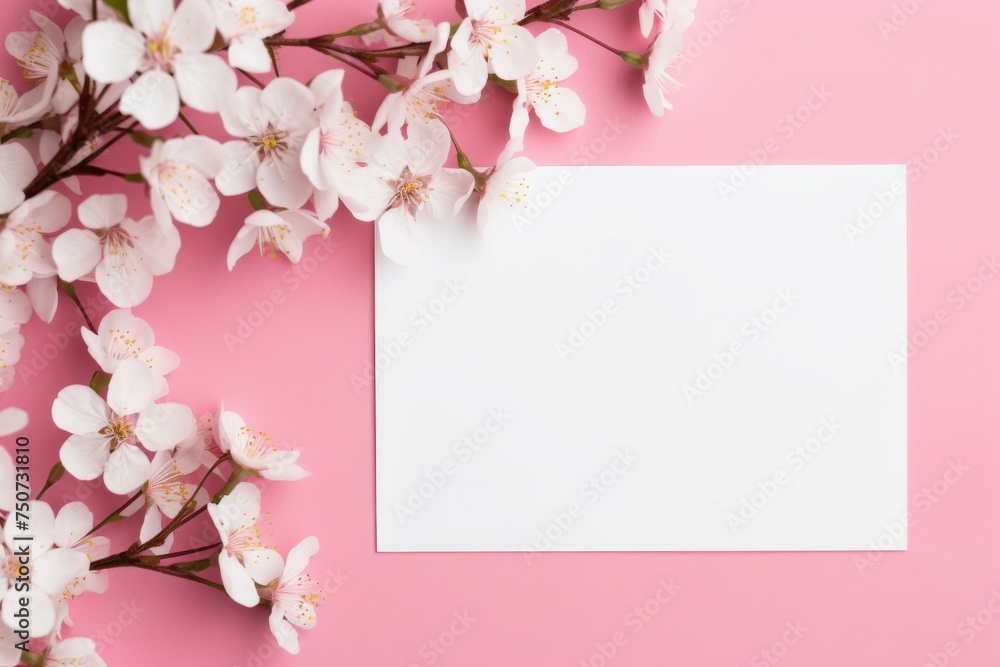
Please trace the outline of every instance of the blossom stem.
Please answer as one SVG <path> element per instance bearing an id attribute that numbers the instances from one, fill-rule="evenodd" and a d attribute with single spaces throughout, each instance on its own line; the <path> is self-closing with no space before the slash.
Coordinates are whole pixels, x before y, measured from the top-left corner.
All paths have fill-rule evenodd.
<path id="1" fill-rule="evenodd" d="M 287 10 L 293 10 L 297 8 L 307 4 L 313 0 L 292 0 L 287 6 Z"/>
<path id="2" fill-rule="evenodd" d="M 178 115 L 181 120 L 193 134 L 198 135 L 200 134 L 193 124 L 191 122 L 183 113 L 184 112 L 179 112 Z"/>
<path id="3" fill-rule="evenodd" d="M 60 279 L 59 284 L 62 290 L 76 305 L 82 314 L 88 327 L 92 332 L 96 333 L 97 330 L 90 317 L 75 291 L 75 289 L 71 282 L 64 281 Z"/>
<path id="4" fill-rule="evenodd" d="M 177 557 L 198 553 L 203 551 L 219 549 L 222 545 L 222 542 L 218 542 L 213 544 L 201 547 L 193 548 L 181 551 L 165 554 L 158 556 L 161 559 Z"/>
<path id="5" fill-rule="evenodd" d="M 621 49 L 617 49 L 581 30 L 563 21 L 552 19 L 541 19 L 545 22 L 558 25 L 587 39 L 597 45 L 619 56 L 621 56 L 623 52 Z"/>
<path id="6" fill-rule="evenodd" d="M 379 76 L 388 73 L 384 69 L 370 62 L 366 62 L 369 68 L 366 70 L 360 65 L 348 59 L 339 53 L 333 46 L 314 44 L 309 46 L 314 50 L 337 60 L 353 68 L 367 76 L 378 80 Z"/>
<path id="7" fill-rule="evenodd" d="M 22 650 L 19 658 L 20 662 L 31 667 L 41 667 L 44 663 L 44 655 L 25 650 Z"/>
<path id="8" fill-rule="evenodd" d="M 266 85 L 257 78 L 251 74 L 241 69 L 237 70 L 253 83 L 263 90 Z"/>
<path id="9" fill-rule="evenodd" d="M 111 513 L 104 519 L 93 527 L 84 537 L 87 537 L 93 534 L 101 528 L 109 523 L 119 520 L 122 516 L 122 512 L 126 510 L 131 505 L 142 495 L 142 491 L 138 491 L 119 507 Z"/>
<path id="10" fill-rule="evenodd" d="M 227 452 L 218 458 L 203 476 L 195 490 L 190 494 L 189 498 L 178 514 L 184 514 L 193 509 L 196 501 L 196 496 L 204 486 L 210 475 L 223 463 L 231 460 L 231 454 Z"/>
<path id="11" fill-rule="evenodd" d="M 65 472 L 65 469 L 61 461 L 57 461 L 48 474 L 46 482 L 36 496 L 36 500 L 40 500 L 46 491 L 57 482 L 61 479 Z"/>

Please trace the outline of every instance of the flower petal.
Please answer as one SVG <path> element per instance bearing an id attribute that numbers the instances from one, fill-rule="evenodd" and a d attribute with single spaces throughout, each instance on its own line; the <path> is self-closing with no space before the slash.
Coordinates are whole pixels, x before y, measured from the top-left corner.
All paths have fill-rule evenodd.
<path id="1" fill-rule="evenodd" d="M 63 444 L 60 450 L 60 460 L 68 472 L 78 479 L 86 481 L 98 478 L 103 472 L 110 454 L 110 440 L 105 436 L 94 433 L 85 435 L 72 435 Z"/>
<path id="2" fill-rule="evenodd" d="M 108 406 L 104 400 L 88 386 L 80 385 L 70 385 L 59 392 L 52 406 L 52 417 L 55 424 L 58 428 L 76 435 L 94 434 L 107 425 L 110 418 Z"/>
<path id="3" fill-rule="evenodd" d="M 197 110 L 210 113 L 218 112 L 236 91 L 237 83 L 235 72 L 218 56 L 204 53 L 178 54 L 174 60 L 174 76 L 181 98 L 188 105 Z"/>
<path id="4" fill-rule="evenodd" d="M 114 83 L 127 80 L 139 67 L 145 52 L 145 45 L 143 37 L 138 31 L 121 22 L 115 21 L 98 21 L 85 26 L 82 35 L 83 61 L 85 72 L 98 83 Z"/>
<path id="5" fill-rule="evenodd" d="M 118 105 L 122 113 L 134 116 L 145 128 L 152 130 L 162 129 L 177 120 L 180 107 L 178 88 L 174 78 L 162 70 L 154 69 L 145 72 L 125 90 Z"/>
<path id="6" fill-rule="evenodd" d="M 128 444 L 122 444 L 109 456 L 104 472 L 104 483 L 110 492 L 121 495 L 129 494 L 137 489 L 149 479 L 151 472 L 151 464 L 146 454 L 136 446 Z"/>
<path id="7" fill-rule="evenodd" d="M 136 434 L 140 442 L 149 450 L 156 451 L 171 449 L 183 441 L 195 429 L 196 421 L 191 410 L 188 406 L 177 403 L 155 404 L 141 412 L 139 416 L 136 427 Z"/>
<path id="8" fill-rule="evenodd" d="M 102 259 L 102 245 L 97 235 L 90 230 L 78 229 L 72 229 L 63 233 L 55 239 L 52 249 L 52 255 L 58 269 L 60 278 L 68 282 L 75 281 L 91 273 Z"/>
<path id="9" fill-rule="evenodd" d="M 126 358 L 120 362 L 109 384 L 107 396 L 108 405 L 117 415 L 128 415 L 141 413 L 152 405 L 156 394 L 156 376 L 145 364 L 138 360 Z"/>
<path id="10" fill-rule="evenodd" d="M 224 548 L 219 555 L 219 565 L 222 582 L 227 593 L 237 603 L 247 607 L 254 607 L 261 601 L 253 580 L 250 575 L 240 562 Z"/>

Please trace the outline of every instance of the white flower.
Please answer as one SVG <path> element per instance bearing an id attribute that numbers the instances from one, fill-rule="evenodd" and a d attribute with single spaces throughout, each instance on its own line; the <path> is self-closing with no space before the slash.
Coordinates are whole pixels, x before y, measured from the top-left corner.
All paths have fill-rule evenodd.
<path id="1" fill-rule="evenodd" d="M 0 231 L 0 283 L 8 285 L 24 285 L 34 277 L 49 277 L 58 273 L 51 257 L 51 245 L 47 236 L 62 228 L 68 222 L 72 212 L 69 200 L 64 196 L 52 190 L 47 190 L 24 202 L 11 213 Z"/>
<path id="2" fill-rule="evenodd" d="M 585 123 L 586 110 L 578 95 L 573 91 L 562 86 L 561 82 L 577 70 L 577 60 L 568 53 L 567 41 L 563 33 L 556 29 L 549 29 L 535 39 L 540 56 L 533 70 L 526 77 L 518 80 L 518 98 L 515 102 L 515 113 L 518 113 L 518 104 L 523 109 L 532 108 L 544 127 L 557 132 L 564 132 L 581 127 Z"/>
<path id="3" fill-rule="evenodd" d="M 699 0 L 644 0 L 639 10 L 640 27 L 643 37 L 648 37 L 653 27 L 654 19 L 659 18 L 666 27 L 683 15 L 692 13 Z"/>
<path id="4" fill-rule="evenodd" d="M 480 196 L 477 214 L 477 224 L 480 231 L 487 236 L 491 235 L 498 226 L 510 220 L 514 212 L 527 209 L 529 184 L 526 174 L 536 169 L 534 163 L 526 157 L 516 157 L 500 165 L 488 176 Z"/>
<path id="5" fill-rule="evenodd" d="M 166 451 L 157 451 L 152 459 L 150 477 L 143 487 L 143 494 L 146 510 L 139 536 L 140 541 L 145 542 L 156 536 L 163 527 L 161 515 L 171 519 L 177 516 L 183 506 L 190 500 L 196 485 L 187 483 L 185 476 L 197 470 L 201 464 L 199 460 L 189 457 L 177 457 Z M 163 545 L 149 549 L 153 554 L 163 554 L 168 553 L 173 542 L 174 534 L 166 537 Z M 196 499 L 199 504 L 208 503 L 208 493 L 201 488 Z M 128 515 L 138 508 L 129 508 Z"/>
<path id="6" fill-rule="evenodd" d="M 464 0 L 468 15 L 460 24 L 452 40 L 452 47 L 448 57 L 448 67 L 453 73 L 456 90 L 465 95 L 470 95 L 480 92 L 487 82 L 488 74 L 492 72 L 502 79 L 513 81 L 526 76 L 536 64 L 539 54 L 531 33 L 517 23 L 525 16 L 525 6 L 523 0 Z"/>
<path id="7" fill-rule="evenodd" d="M 175 353 L 162 347 L 154 345 L 154 334 L 151 327 L 143 320 L 133 315 L 129 309 L 114 309 L 104 316 L 99 324 L 97 334 L 81 326 L 81 334 L 91 356 L 105 373 L 113 374 L 122 360 L 133 358 L 142 361 L 157 375 L 164 376 L 178 367 L 179 359 Z"/>
<path id="8" fill-rule="evenodd" d="M 406 58 L 400 62 L 398 75 L 405 76 L 411 74 L 410 79 L 402 90 L 390 93 L 379 107 L 373 121 L 372 129 L 378 131 L 387 126 L 389 132 L 395 132 L 401 129 L 404 123 L 415 122 L 427 123 L 434 119 L 441 119 L 439 105 L 447 101 L 452 82 L 453 74 L 448 69 L 432 71 L 436 56 L 446 48 L 449 35 L 450 24 L 441 23 L 436 29 L 427 53 L 419 63 L 415 65 L 416 58 Z"/>
<path id="9" fill-rule="evenodd" d="M 382 248 L 386 256 L 400 263 L 410 263 L 415 257 L 417 249 L 415 236 L 421 234 L 420 226 L 434 220 L 450 220 L 455 216 L 473 190 L 474 178 L 468 171 L 443 167 L 450 148 L 450 136 L 446 127 L 438 120 L 425 124 L 419 123 L 409 126 L 408 137 L 405 141 L 398 132 L 386 136 L 372 135 L 363 153 L 367 167 L 356 172 L 350 188 L 343 196 L 356 218 L 367 221 L 377 220 Z"/>
<path id="10" fill-rule="evenodd" d="M 108 556 L 111 550 L 111 543 L 108 538 L 89 534 L 94 526 L 94 518 L 92 512 L 81 502 L 76 501 L 64 505 L 56 515 L 54 527 L 54 542 L 56 546 L 72 549 L 86 556 L 89 562 Z M 87 591 L 102 593 L 108 589 L 108 573 L 104 571 L 89 571 L 68 583 L 62 594 L 62 599 L 69 599 L 77 597 Z"/>
<path id="11" fill-rule="evenodd" d="M 316 625 L 316 608 L 324 599 L 322 588 L 316 579 L 303 572 L 311 557 L 318 552 L 319 546 L 317 538 L 311 536 L 304 539 L 289 551 L 281 576 L 262 592 L 262 596 L 271 600 L 271 611 L 269 619 L 269 626 L 279 645 L 290 653 L 295 654 L 299 652 L 298 634 L 295 628 L 310 629 Z"/>
<path id="12" fill-rule="evenodd" d="M 303 143 L 300 161 L 301 168 L 315 188 L 314 199 L 317 214 L 321 220 L 328 220 L 339 206 L 339 193 L 345 186 L 347 176 L 356 168 L 362 147 L 372 131 L 365 122 L 357 118 L 350 104 L 344 100 L 341 86 L 344 74 L 343 70 L 328 70 L 315 77 L 310 85 L 318 115 L 318 126 L 311 130 Z"/>
<path id="13" fill-rule="evenodd" d="M 72 581 L 86 574 L 89 568 L 89 561 L 86 555 L 73 549 L 55 546 L 55 518 L 51 507 L 45 502 L 35 500 L 28 503 L 27 522 L 11 520 L 5 524 L 3 534 L 5 549 L 3 570 L 6 575 L 0 582 L 0 588 L 4 589 L 0 616 L 7 627 L 18 627 L 15 613 L 24 606 L 22 602 L 27 598 L 31 623 L 29 629 L 31 637 L 46 636 L 55 629 L 57 615 L 55 601 Z M 29 561 L 26 566 L 29 590 L 19 590 L 15 587 L 22 563 L 21 549 L 26 543 L 24 536 L 31 536 Z"/>
<path id="14" fill-rule="evenodd" d="M 24 339 L 19 332 L 21 326 L 15 325 L 5 330 L 0 330 L 0 393 L 9 390 L 13 383 L 15 371 L 14 365 L 20 360 L 20 353 L 24 343 Z"/>
<path id="15" fill-rule="evenodd" d="M 153 403 L 161 386 L 157 376 L 138 359 L 126 359 L 120 363 L 110 382 L 106 402 L 88 386 L 72 385 L 61 390 L 53 404 L 52 416 L 56 426 L 72 434 L 60 448 L 60 459 L 68 472 L 79 479 L 87 481 L 103 475 L 105 485 L 113 493 L 124 495 L 134 491 L 150 478 L 151 463 L 139 444 L 151 451 L 169 450 L 184 440 L 194 427 L 195 421 L 190 409 L 178 403 Z"/>
<path id="16" fill-rule="evenodd" d="M 300 455 L 300 451 L 279 449 L 271 436 L 263 432 L 253 432 L 248 429 L 240 416 L 233 412 L 222 410 L 219 419 L 219 442 L 221 450 L 231 454 L 234 462 L 240 467 L 267 479 L 282 481 L 293 481 L 301 479 L 310 474 L 296 463 Z"/>
<path id="17" fill-rule="evenodd" d="M 99 83 L 115 83 L 127 80 L 137 71 L 142 73 L 123 93 L 119 107 L 122 112 L 133 116 L 148 129 L 162 129 L 177 119 L 181 101 L 199 111 L 216 112 L 236 87 L 236 75 L 220 57 L 205 53 L 214 43 L 215 28 L 211 13 L 203 0 L 183 0 L 175 10 L 173 0 L 128 0 L 129 25 L 118 21 L 104 20 L 91 23 L 83 31 L 83 62 L 87 73 Z"/>
<path id="18" fill-rule="evenodd" d="M 158 223 L 165 228 L 170 226 L 171 217 L 177 221 L 197 227 L 208 226 L 215 218 L 221 201 L 210 182 L 222 168 L 223 148 L 217 141 L 200 135 L 190 135 L 185 137 L 154 143 L 149 156 L 140 157 L 140 171 L 150 187 L 150 197 L 154 214 Z"/>
<path id="19" fill-rule="evenodd" d="M 261 73 L 270 71 L 271 61 L 267 48 L 262 40 L 284 30 L 293 23 L 295 16 L 280 0 L 210 0 L 220 34 L 229 43 L 228 54 L 229 63 L 232 67 L 251 72 Z"/>
<path id="20" fill-rule="evenodd" d="M 275 212 L 267 210 L 259 210 L 249 215 L 230 246 L 227 258 L 228 269 L 232 270 L 237 260 L 248 252 L 255 244 L 259 247 L 261 255 L 268 254 L 274 259 L 279 251 L 296 264 L 301 258 L 304 240 L 311 235 L 321 234 L 324 239 L 329 232 L 329 226 L 320 220 L 311 212 L 302 210 L 287 210 Z"/>
<path id="21" fill-rule="evenodd" d="M 648 106 L 654 115 L 662 117 L 664 110 L 673 109 L 667 96 L 680 90 L 681 85 L 669 72 L 684 49 L 683 33 L 694 19 L 693 13 L 681 16 L 658 35 L 651 46 L 646 58 L 644 73 L 643 93 Z"/>
<path id="22" fill-rule="evenodd" d="M 18 31 L 8 34 L 5 43 L 8 53 L 16 59 L 26 80 L 46 83 L 54 78 L 57 84 L 51 96 L 53 113 L 61 114 L 67 112 L 80 96 L 69 79 L 62 75 L 63 68 L 71 68 L 82 82 L 83 71 L 79 61 L 79 38 L 85 22 L 81 17 L 75 17 L 67 25 L 65 33 L 47 17 L 37 11 L 30 11 L 30 17 L 39 30 L 33 31 Z M 36 113 L 43 112 L 39 108 Z"/>
<path id="23" fill-rule="evenodd" d="M 81 637 L 73 637 L 54 642 L 44 651 L 42 667 L 106 667 L 106 663 L 96 652 L 96 644 L 92 639 Z"/>
<path id="24" fill-rule="evenodd" d="M 222 547 L 219 557 L 219 565 L 222 581 L 227 592 L 233 600 L 244 606 L 253 607 L 259 603 L 260 597 L 255 583 L 265 585 L 275 580 L 281 575 L 283 563 L 281 556 L 275 549 L 265 546 L 262 539 L 260 524 L 261 496 L 258 488 L 251 483 L 241 482 L 217 504 L 208 504 L 208 511 L 222 541 Z"/>
<path id="25" fill-rule="evenodd" d="M 306 135 L 317 125 L 313 94 L 307 87 L 293 79 L 284 77 L 271 80 L 263 90 L 250 86 L 240 88 L 231 103 L 222 109 L 221 115 L 228 134 L 241 139 L 223 144 L 224 160 L 223 168 L 216 178 L 217 188 L 225 195 L 241 194 L 257 188 L 270 203 L 283 208 L 297 209 L 306 203 L 313 189 L 300 164 L 300 154 Z"/>
<path id="26" fill-rule="evenodd" d="M 118 307 L 136 306 L 146 299 L 151 291 L 154 276 L 162 275 L 172 270 L 181 240 L 176 229 L 171 226 L 163 229 L 151 215 L 137 221 L 125 217 L 127 198 L 123 195 L 93 195 L 80 204 L 78 211 L 79 220 L 88 229 L 70 229 L 56 238 L 52 252 L 61 278 L 69 282 L 92 276 L 105 296 Z"/>
<path id="27" fill-rule="evenodd" d="M 182 466 L 189 465 L 189 461 L 199 462 L 203 466 L 210 468 L 223 453 L 219 445 L 215 432 L 215 419 L 213 413 L 207 412 L 199 416 L 195 428 L 182 443 L 177 446 L 174 453 L 174 458 L 181 462 Z M 214 474 L 220 477 L 225 477 L 220 469 L 216 467 Z"/>
<path id="28" fill-rule="evenodd" d="M 417 11 L 415 3 L 411 0 L 379 0 L 377 8 L 378 14 L 377 22 L 385 27 L 361 36 L 364 43 L 370 45 L 381 41 L 386 47 L 394 47 L 409 43 L 422 43 L 431 41 L 434 30 L 434 23 L 429 19 L 414 16 Z"/>
<path id="29" fill-rule="evenodd" d="M 16 141 L 12 141 L 0 145 L 0 214 L 9 213 L 19 206 L 25 200 L 24 190 L 31 182 L 37 174 L 35 162 L 26 148 Z M 5 80 L 0 85 L 0 100 L 4 99 L 13 90 Z"/>

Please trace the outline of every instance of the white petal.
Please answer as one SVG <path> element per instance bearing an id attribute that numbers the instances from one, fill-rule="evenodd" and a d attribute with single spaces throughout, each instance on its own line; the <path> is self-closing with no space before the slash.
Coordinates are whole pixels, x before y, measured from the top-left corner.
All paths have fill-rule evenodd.
<path id="1" fill-rule="evenodd" d="M 33 278 L 26 286 L 26 292 L 32 307 L 40 319 L 46 323 L 51 323 L 56 311 L 58 303 L 58 282 L 55 275 L 42 278 L 38 277 Z"/>
<path id="2" fill-rule="evenodd" d="M 170 40 L 183 54 L 206 52 L 212 45 L 216 31 L 211 10 L 204 0 L 182 0 L 169 22 L 167 32 Z"/>
<path id="3" fill-rule="evenodd" d="M 533 102 L 533 109 L 544 127 L 557 132 L 566 132 L 580 127 L 584 124 L 586 116 L 586 110 L 578 95 L 572 90 L 560 87 L 556 87 L 547 91 L 543 102 Z"/>
<path id="4" fill-rule="evenodd" d="M 219 57 L 211 54 L 194 53 L 175 56 L 174 75 L 181 99 L 188 105 L 197 110 L 211 113 L 218 112 L 236 91 L 237 83 L 235 72 Z"/>
<path id="5" fill-rule="evenodd" d="M 248 224 L 242 227 L 237 233 L 229 248 L 227 255 L 227 268 L 232 271 L 238 259 L 247 254 L 258 243 L 258 232 L 257 228 Z"/>
<path id="6" fill-rule="evenodd" d="M 467 170 L 446 168 L 440 170 L 434 177 L 431 183 L 429 201 L 430 211 L 435 218 L 441 220 L 449 220 L 455 217 L 472 192 L 475 182 L 473 177 Z"/>
<path id="7" fill-rule="evenodd" d="M 58 394 L 52 406 L 52 417 L 56 426 L 65 431 L 78 435 L 92 434 L 107 426 L 109 419 L 109 413 L 108 406 L 102 398 L 88 386 L 80 385 L 72 385 L 62 389 Z"/>
<path id="8" fill-rule="evenodd" d="M 35 176 L 37 172 L 34 159 L 24 146 L 16 142 L 9 142 L 0 146 L 0 214 L 8 213 L 20 205 L 24 200 L 23 189 L 28 186 Z"/>
<path id="9" fill-rule="evenodd" d="M 159 36 L 170 21 L 174 13 L 174 0 L 128 0 L 127 5 L 130 21 L 135 28 L 149 37 Z"/>
<path id="10" fill-rule="evenodd" d="M 257 171 L 257 180 L 256 184 L 261 193 L 270 203 L 284 208 L 295 209 L 302 207 L 308 200 L 313 191 L 312 184 L 302 171 L 298 160 L 284 162 L 272 159 L 263 161 Z"/>
<path id="11" fill-rule="evenodd" d="M 75 281 L 92 272 L 101 260 L 102 254 L 102 247 L 100 241 L 95 233 L 89 230 L 79 229 L 71 229 L 58 236 L 53 243 L 52 255 L 58 269 L 60 278 L 68 282 Z"/>
<path id="12" fill-rule="evenodd" d="M 174 78 L 161 70 L 156 69 L 145 72 L 124 91 L 118 106 L 123 113 L 134 116 L 145 128 L 152 130 L 162 129 L 177 120 L 180 104 L 178 90 Z"/>
<path id="13" fill-rule="evenodd" d="M 177 403 L 164 403 L 153 405 L 142 412 L 138 419 L 136 427 L 136 434 L 140 442 L 148 449 L 152 451 L 166 450 L 174 447 L 180 443 L 194 430 L 196 422 L 190 407 Z"/>
<path id="14" fill-rule="evenodd" d="M 71 547 L 84 538 L 94 525 L 94 517 L 89 508 L 83 502 L 75 501 L 66 504 L 59 511 L 55 519 L 54 530 L 54 540 L 56 545 L 62 547 Z"/>
<path id="15" fill-rule="evenodd" d="M 223 549 L 219 556 L 219 565 L 222 581 L 226 591 L 233 600 L 246 607 L 254 607 L 259 603 L 260 598 L 253 580 L 250 575 L 238 560 Z"/>
<path id="16" fill-rule="evenodd" d="M 145 364 L 136 359 L 124 359 L 119 364 L 109 384 L 107 396 L 108 405 L 117 415 L 126 415 L 137 414 L 149 408 L 153 403 L 156 393 L 156 376 Z"/>
<path id="17" fill-rule="evenodd" d="M 151 466 L 146 454 L 137 447 L 129 444 L 122 444 L 109 456 L 104 472 L 104 483 L 110 492 L 121 495 L 129 494 L 137 489 L 149 479 L 151 471 Z"/>
<path id="18" fill-rule="evenodd" d="M 89 567 L 89 559 L 85 554 L 69 548 L 56 548 L 45 553 L 35 559 L 32 584 L 52 596 L 58 596 L 73 580 L 86 574 Z"/>
<path id="19" fill-rule="evenodd" d="M 18 432 L 24 429 L 28 422 L 28 415 L 24 410 L 14 407 L 0 408 L 0 436 L 7 436 Z M 0 463 L 0 470 L 6 469 L 6 465 Z"/>
<path id="20" fill-rule="evenodd" d="M 122 194 L 112 194 L 110 195 L 94 195 L 89 197 L 80 204 L 77 212 L 80 222 L 89 229 L 94 230 L 107 229 L 121 222 L 125 217 L 127 211 L 128 201 L 126 196 Z"/>
<path id="21" fill-rule="evenodd" d="M 256 187 L 256 175 L 260 162 L 256 151 L 247 141 L 239 140 L 225 143 L 222 148 L 223 158 L 223 165 L 222 169 L 215 179 L 215 185 L 222 194 L 229 196 L 246 193 Z"/>
<path id="22" fill-rule="evenodd" d="M 507 80 L 516 80 L 529 74 L 535 66 L 539 58 L 539 53 L 533 37 L 526 28 L 516 25 L 508 25 L 502 27 L 492 42 L 492 48 L 489 52 L 491 64 L 498 77 Z"/>
<path id="23" fill-rule="evenodd" d="M 419 254 L 419 243 L 414 220 L 400 205 L 386 211 L 378 220 L 379 237 L 382 249 L 386 257 L 400 264 L 406 265 L 412 263 Z"/>
<path id="24" fill-rule="evenodd" d="M 448 69 L 452 72 L 455 87 L 462 95 L 474 95 L 483 90 L 488 79 L 488 66 L 482 48 L 469 48 L 467 42 L 471 34 L 471 23 L 469 19 L 464 19 L 452 40 L 452 48 L 448 55 Z"/>
<path id="25" fill-rule="evenodd" d="M 142 303 L 150 294 L 152 287 L 152 274 L 149 267 L 134 249 L 121 248 L 116 255 L 106 255 L 95 269 L 95 279 L 102 293 L 117 307 L 133 307 Z"/>
<path id="26" fill-rule="evenodd" d="M 86 481 L 98 478 L 104 470 L 109 456 L 110 448 L 110 442 L 107 437 L 96 433 L 85 435 L 73 435 L 65 441 L 60 450 L 60 460 L 68 472 L 78 479 Z"/>
<path id="27" fill-rule="evenodd" d="M 232 67 L 254 73 L 265 73 L 271 70 L 271 59 L 267 48 L 260 38 L 249 37 L 235 40 L 231 42 L 228 51 L 229 63 Z"/>
<path id="28" fill-rule="evenodd" d="M 83 61 L 86 72 L 99 83 L 113 83 L 127 80 L 139 67 L 145 52 L 145 45 L 143 37 L 139 32 L 123 23 L 115 21 L 98 21 L 85 26 L 82 35 Z"/>
<path id="29" fill-rule="evenodd" d="M 260 548 L 243 551 L 243 561 L 245 569 L 254 581 L 263 585 L 267 585 L 281 576 L 284 564 L 280 553 L 273 549 Z"/>
<path id="30" fill-rule="evenodd" d="M 37 637 L 49 634 L 55 626 L 55 606 L 48 594 L 38 589 L 28 592 L 18 593 L 15 588 L 11 587 L 4 594 L 1 614 L 3 621 L 8 627 L 17 627 L 17 620 L 14 615 L 17 610 L 21 608 L 20 597 L 26 597 L 30 601 L 28 606 L 31 622 L 29 631 L 32 637 Z"/>
<path id="31" fill-rule="evenodd" d="M 315 555 L 319 549 L 319 542 L 317 538 L 313 536 L 309 536 L 300 541 L 296 546 L 289 550 L 281 580 L 285 582 L 295 578 L 303 571 L 308 564 L 311 557 Z"/>
<path id="32" fill-rule="evenodd" d="M 300 649 L 298 639 L 298 633 L 290 623 L 284 619 L 282 611 L 277 607 L 273 607 L 269 619 L 269 626 L 279 646 L 289 653 L 294 655 L 299 653 Z"/>

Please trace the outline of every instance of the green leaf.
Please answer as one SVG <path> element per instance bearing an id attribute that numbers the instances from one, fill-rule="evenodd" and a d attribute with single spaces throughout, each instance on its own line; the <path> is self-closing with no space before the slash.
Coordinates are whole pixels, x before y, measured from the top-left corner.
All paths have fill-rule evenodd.
<path id="1" fill-rule="evenodd" d="M 248 198 L 251 205 L 255 210 L 261 210 L 266 208 L 266 205 L 264 201 L 262 196 L 258 190 L 255 189 L 248 192 Z"/>
<path id="2" fill-rule="evenodd" d="M 104 3 L 119 12 L 119 13 L 125 20 L 130 22 L 129 20 L 127 4 L 127 0 L 103 0 Z"/>
<path id="3" fill-rule="evenodd" d="M 129 136 L 133 142 L 146 147 L 151 147 L 158 141 L 163 141 L 163 137 L 136 130 L 129 131 Z"/>
<path id="4" fill-rule="evenodd" d="M 186 563 L 182 563 L 172 566 L 179 570 L 190 572 L 197 572 L 205 570 L 211 566 L 211 560 L 206 558 Z"/>

